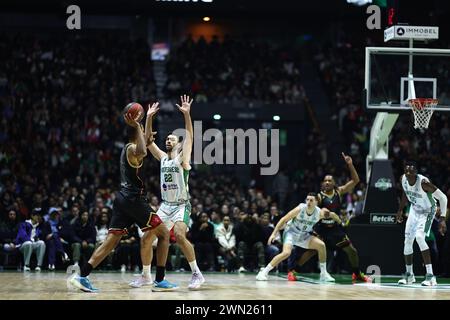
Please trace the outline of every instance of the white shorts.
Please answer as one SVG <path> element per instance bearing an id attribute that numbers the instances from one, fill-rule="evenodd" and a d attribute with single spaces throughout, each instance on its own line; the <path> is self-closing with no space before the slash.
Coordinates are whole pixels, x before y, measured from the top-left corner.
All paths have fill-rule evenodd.
<path id="1" fill-rule="evenodd" d="M 182 203 L 169 203 L 163 201 L 160 207 L 157 212 L 157 214 L 170 231 L 176 222 L 184 222 L 187 226 L 190 218 L 191 210 L 191 205 L 189 201 Z"/>
<path id="2" fill-rule="evenodd" d="M 434 218 L 435 212 L 434 208 L 430 208 L 428 212 L 417 213 L 411 205 L 405 227 L 405 238 L 415 239 L 418 234 L 423 234 L 421 235 L 429 236 L 431 228 L 432 223 Z"/>
<path id="3" fill-rule="evenodd" d="M 288 230 L 284 232 L 283 237 L 283 244 L 289 244 L 293 246 L 296 246 L 301 247 L 305 249 L 309 249 L 309 243 L 313 235 L 310 234 L 305 232 L 299 233 L 290 232 Z"/>

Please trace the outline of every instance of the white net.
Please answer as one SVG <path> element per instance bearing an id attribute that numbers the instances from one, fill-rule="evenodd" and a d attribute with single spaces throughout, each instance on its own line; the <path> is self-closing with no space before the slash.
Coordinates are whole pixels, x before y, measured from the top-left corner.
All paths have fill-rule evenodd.
<path id="1" fill-rule="evenodd" d="M 430 120 L 434 111 L 434 110 L 438 103 L 438 99 L 426 98 L 419 98 L 413 99 L 408 100 L 408 104 L 412 109 L 414 116 L 414 129 L 424 129 L 428 128 Z"/>

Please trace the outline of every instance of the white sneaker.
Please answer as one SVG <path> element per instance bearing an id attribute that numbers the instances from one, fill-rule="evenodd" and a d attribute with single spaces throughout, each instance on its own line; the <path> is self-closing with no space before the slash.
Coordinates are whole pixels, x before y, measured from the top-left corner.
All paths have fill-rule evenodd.
<path id="1" fill-rule="evenodd" d="M 28 272 L 31 271 L 30 267 L 26 266 L 24 266 L 23 270 L 24 272 Z"/>
<path id="2" fill-rule="evenodd" d="M 124 273 L 126 272 L 126 267 L 127 266 L 123 265 L 121 267 L 121 272 Z"/>
<path id="3" fill-rule="evenodd" d="M 65 252 L 63 252 L 62 260 L 64 264 L 65 263 L 68 262 L 70 259 L 67 253 Z"/>
<path id="4" fill-rule="evenodd" d="M 41 270 L 41 269 L 38 265 L 35 269 L 36 272 L 40 272 Z"/>
<path id="5" fill-rule="evenodd" d="M 261 271 L 257 274 L 256 279 L 256 280 L 261 281 L 268 281 L 268 275 L 267 275 Z"/>
<path id="6" fill-rule="evenodd" d="M 145 286 L 154 284 L 151 278 L 152 277 L 146 277 L 142 275 L 136 279 L 130 282 L 129 285 L 130 286 L 134 288 L 139 288 Z"/>
<path id="7" fill-rule="evenodd" d="M 247 270 L 242 266 L 238 269 L 238 273 L 247 272 Z"/>
<path id="8" fill-rule="evenodd" d="M 335 280 L 328 272 L 324 272 L 320 274 L 320 281 L 323 282 L 335 282 Z"/>
<path id="9" fill-rule="evenodd" d="M 425 280 L 420 284 L 423 286 L 437 286 L 437 284 L 436 277 L 432 274 L 426 274 Z"/>
<path id="10" fill-rule="evenodd" d="M 49 265 L 48 267 L 49 271 L 54 271 L 55 269 L 55 265 Z"/>
<path id="11" fill-rule="evenodd" d="M 414 275 L 414 274 L 407 272 L 403 274 L 403 278 L 398 281 L 398 284 L 401 285 L 408 285 L 412 284 L 416 282 Z"/>
<path id="12" fill-rule="evenodd" d="M 188 286 L 188 289 L 199 289 L 201 285 L 205 282 L 205 280 L 201 272 L 193 272 L 191 280 Z"/>

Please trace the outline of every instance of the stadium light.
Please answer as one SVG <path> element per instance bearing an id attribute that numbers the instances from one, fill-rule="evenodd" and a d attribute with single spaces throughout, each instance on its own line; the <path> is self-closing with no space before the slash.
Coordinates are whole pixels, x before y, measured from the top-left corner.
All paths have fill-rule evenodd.
<path id="1" fill-rule="evenodd" d="M 273 118 L 274 121 L 280 121 L 280 116 L 276 115 L 274 115 Z"/>
<path id="2" fill-rule="evenodd" d="M 203 16 L 203 21 L 208 22 L 212 19 L 211 18 L 207 16 L 205 16 L 204 18 Z"/>
<path id="3" fill-rule="evenodd" d="M 220 114 L 216 114 L 213 116 L 214 120 L 220 120 L 221 119 L 221 115 Z"/>

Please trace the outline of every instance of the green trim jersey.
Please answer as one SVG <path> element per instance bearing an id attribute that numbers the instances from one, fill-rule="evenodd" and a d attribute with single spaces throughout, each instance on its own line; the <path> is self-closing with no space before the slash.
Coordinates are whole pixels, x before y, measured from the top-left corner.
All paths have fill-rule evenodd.
<path id="1" fill-rule="evenodd" d="M 161 158 L 161 169 L 160 176 L 161 192 L 162 200 L 168 202 L 173 203 L 184 202 L 189 200 L 189 191 L 188 184 L 189 174 L 189 170 L 185 170 L 181 164 L 180 154 L 173 159 L 169 159 L 167 155 Z"/>
<path id="2" fill-rule="evenodd" d="M 314 209 L 313 213 L 309 214 L 306 212 L 307 206 L 304 202 L 299 205 L 300 210 L 299 214 L 287 223 L 287 231 L 295 233 L 308 233 L 312 232 L 314 226 L 320 219 L 320 208 L 316 206 Z"/>
<path id="3" fill-rule="evenodd" d="M 419 213 L 423 212 L 426 213 L 430 212 L 430 209 L 436 207 L 436 202 L 431 193 L 426 192 L 423 190 L 421 185 L 423 181 L 429 182 L 429 179 L 423 175 L 417 174 L 417 178 L 415 183 L 413 186 L 409 185 L 408 180 L 404 174 L 401 179 L 402 183 L 402 187 L 408 200 L 413 208 L 415 212 Z"/>

